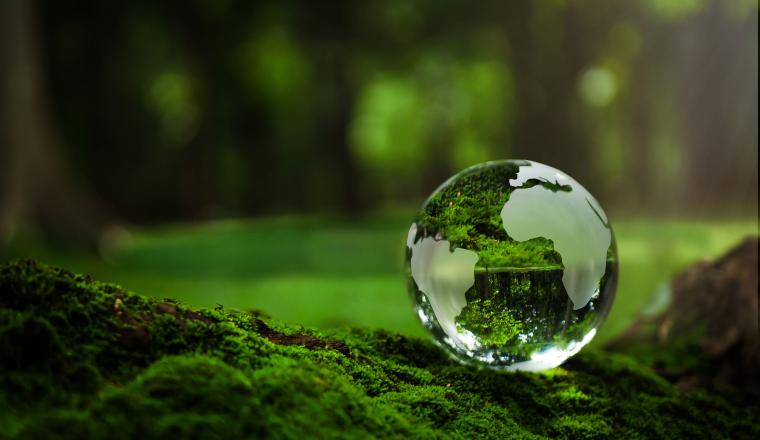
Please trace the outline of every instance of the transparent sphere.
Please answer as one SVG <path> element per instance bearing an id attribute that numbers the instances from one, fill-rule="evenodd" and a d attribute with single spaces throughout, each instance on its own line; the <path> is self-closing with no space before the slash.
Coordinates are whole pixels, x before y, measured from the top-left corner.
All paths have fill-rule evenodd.
<path id="1" fill-rule="evenodd" d="M 406 258 L 409 289 L 418 317 L 437 342 L 462 361 L 515 370 L 541 370 L 557 366 L 588 344 L 605 318 L 613 301 L 617 283 L 617 253 L 612 229 L 603 210 L 587 190 L 563 172 L 543 164 L 524 160 L 505 160 L 473 166 L 452 177 L 438 188 L 422 206 L 408 232 Z"/>

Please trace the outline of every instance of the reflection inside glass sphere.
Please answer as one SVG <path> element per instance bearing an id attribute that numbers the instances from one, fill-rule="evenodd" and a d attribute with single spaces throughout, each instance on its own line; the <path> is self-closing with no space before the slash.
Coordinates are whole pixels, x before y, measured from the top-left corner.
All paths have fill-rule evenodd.
<path id="1" fill-rule="evenodd" d="M 616 288 L 617 260 L 614 237 L 606 215 L 595 199 L 581 185 L 559 170 L 533 161 L 507 160 L 476 165 L 459 173 L 440 186 L 424 204 L 410 228 L 407 237 L 407 269 L 410 291 L 419 318 L 437 342 L 462 361 L 480 363 L 496 368 L 539 370 L 555 367 L 577 352 L 592 339 L 611 306 Z"/>

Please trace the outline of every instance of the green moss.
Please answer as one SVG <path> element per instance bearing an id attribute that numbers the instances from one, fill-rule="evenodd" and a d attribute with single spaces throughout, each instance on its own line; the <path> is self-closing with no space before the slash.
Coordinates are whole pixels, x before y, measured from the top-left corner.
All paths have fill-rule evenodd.
<path id="1" fill-rule="evenodd" d="M 420 234 L 433 235 L 440 234 L 454 246 L 476 251 L 479 256 L 478 267 L 544 267 L 548 266 L 561 267 L 561 256 L 554 250 L 552 241 L 542 238 L 521 242 L 513 240 L 506 232 L 500 213 L 513 190 L 508 181 L 516 178 L 520 162 L 492 162 L 470 168 L 457 175 L 427 201 L 417 219 Z M 542 185 L 553 191 L 568 191 L 568 187 L 549 182 L 545 182 L 531 179 L 523 187 Z"/>
<path id="2" fill-rule="evenodd" d="M 482 344 L 497 346 L 503 346 L 514 343 L 514 339 L 523 331 L 522 323 L 514 318 L 506 307 L 500 307 L 494 300 L 477 298 L 472 301 L 468 302 L 456 319 L 458 328 L 465 329 L 474 333 Z"/>
<path id="3" fill-rule="evenodd" d="M 592 310 L 573 312 L 562 279 L 563 269 L 553 268 L 543 268 L 539 270 L 533 269 L 511 270 L 477 270 L 473 286 L 465 293 L 466 304 L 455 320 L 458 328 L 472 332 L 483 345 L 472 349 L 475 355 L 481 357 L 494 355 L 506 363 L 528 361 L 533 353 L 547 349 L 547 344 L 565 348 L 570 344 L 581 340 L 595 324 L 594 317 L 596 312 Z"/>
<path id="4" fill-rule="evenodd" d="M 255 314 L 226 310 L 195 309 L 178 303 L 139 296 L 120 288 L 28 260 L 0 266 L 0 427 L 0 438 L 262 438 L 609 438 L 759 438 L 760 406 L 734 391 L 721 393 L 705 390 L 682 391 L 636 359 L 621 354 L 588 351 L 570 360 L 564 367 L 540 374 L 508 373 L 473 368 L 453 362 L 429 342 L 382 331 L 355 329 L 323 332 L 285 325 Z"/>
<path id="5" fill-rule="evenodd" d="M 480 237 L 477 266 L 482 268 L 523 267 L 536 267 L 544 269 L 553 268 L 562 268 L 562 261 L 559 253 L 554 250 L 552 241 L 541 237 L 522 242 L 507 240 L 502 241 L 488 237 Z"/>

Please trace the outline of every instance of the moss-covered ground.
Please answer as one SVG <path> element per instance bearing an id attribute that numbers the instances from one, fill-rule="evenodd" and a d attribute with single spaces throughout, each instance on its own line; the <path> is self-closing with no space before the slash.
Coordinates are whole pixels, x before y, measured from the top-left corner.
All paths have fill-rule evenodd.
<path id="1" fill-rule="evenodd" d="M 220 308 L 195 308 L 170 300 L 144 296 L 56 268 L 25 260 L 0 266 L 0 438 L 238 438 L 243 437 L 306 438 L 760 438 L 760 406 L 736 390 L 680 389 L 655 373 L 646 364 L 624 354 L 590 350 L 583 352 L 563 367 L 538 374 L 506 373 L 463 366 L 451 361 L 427 341 L 390 332 L 355 329 L 320 331 L 282 324 L 257 314 Z"/>

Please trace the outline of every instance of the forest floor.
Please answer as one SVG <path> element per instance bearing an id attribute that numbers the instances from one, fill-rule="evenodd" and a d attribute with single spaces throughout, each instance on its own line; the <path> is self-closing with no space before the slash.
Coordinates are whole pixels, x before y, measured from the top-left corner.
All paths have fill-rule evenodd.
<path id="1" fill-rule="evenodd" d="M 539 373 L 512 373 L 476 368 L 454 362 L 427 340 L 382 330 L 349 329 L 324 331 L 284 324 L 259 314 L 218 308 L 194 308 L 172 300 L 141 296 L 119 287 L 29 260 L 18 260 L 0 268 L 0 438 L 374 438 L 557 438 L 580 439 L 609 438 L 760 438 L 760 406 L 755 398 L 740 387 L 694 380 L 694 373 L 709 367 L 696 340 L 672 347 L 644 344 L 627 354 L 625 350 L 587 349 L 558 368 Z"/>

